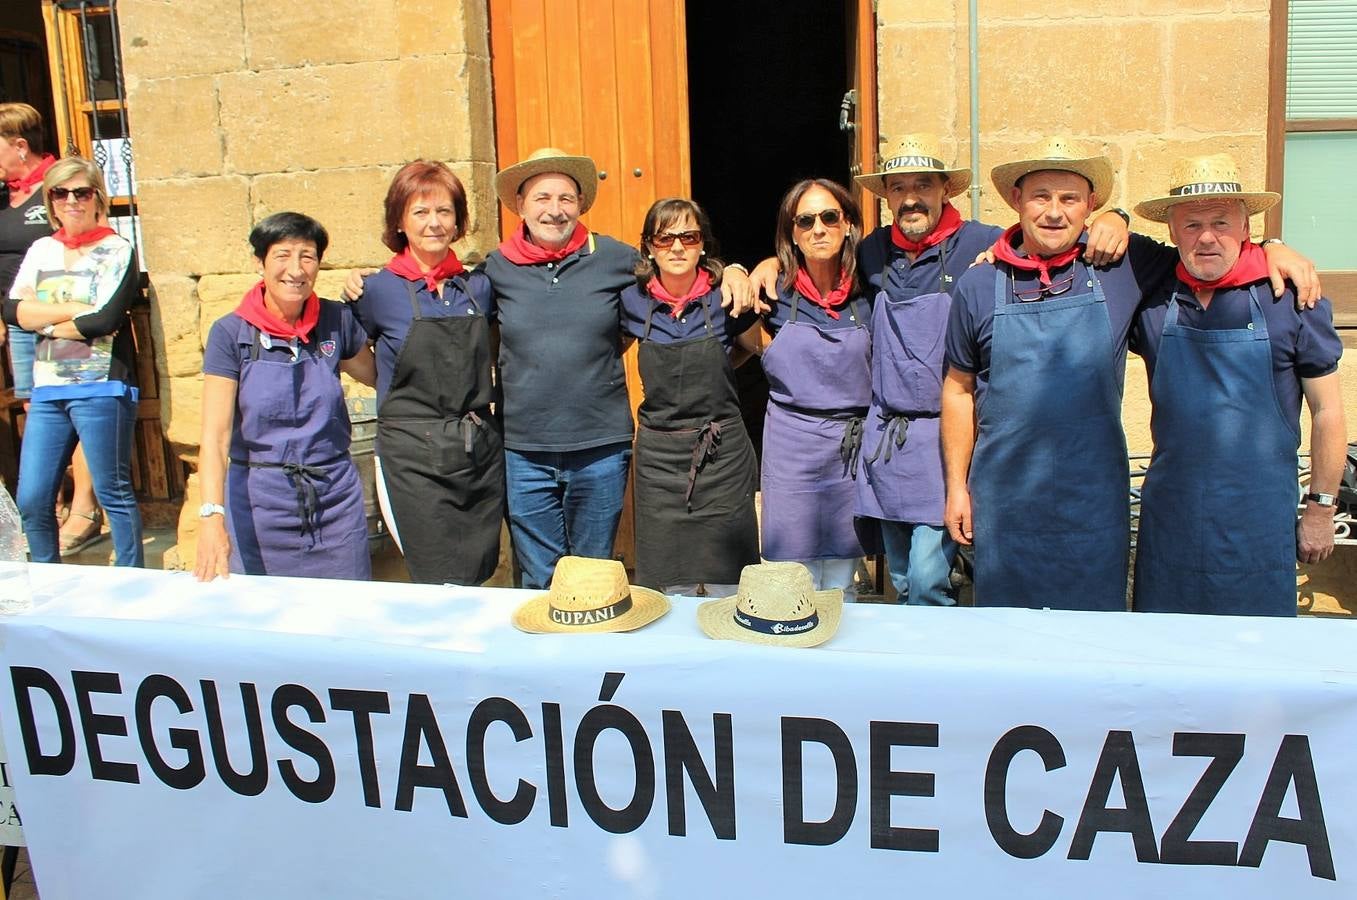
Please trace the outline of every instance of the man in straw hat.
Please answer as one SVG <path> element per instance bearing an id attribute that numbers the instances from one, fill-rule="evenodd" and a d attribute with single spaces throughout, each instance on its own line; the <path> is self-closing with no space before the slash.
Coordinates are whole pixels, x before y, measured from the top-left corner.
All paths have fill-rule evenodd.
<path id="1" fill-rule="evenodd" d="M 629 471 L 633 427 L 620 351 L 620 293 L 636 281 L 637 250 L 609 237 L 592 233 L 579 219 L 593 205 L 600 181 L 593 158 L 543 147 L 495 175 L 495 191 L 501 202 L 523 222 L 480 267 L 492 282 L 499 332 L 498 372 L 502 386 L 506 482 L 510 532 L 525 588 L 547 588 L 558 560 L 565 555 L 611 558 Z M 750 306 L 748 279 L 741 266 L 729 264 L 722 282 L 723 303 L 742 311 Z M 362 294 L 361 270 L 350 275 L 343 293 L 348 300 Z"/>
<path id="2" fill-rule="evenodd" d="M 975 544 L 975 603 L 979 605 L 1125 610 L 1129 542 L 1128 463 L 1121 421 L 1121 398 L 1128 334 L 1140 302 L 1173 275 L 1174 250 L 1141 235 L 1132 235 L 1126 256 L 1111 265 L 1091 267 L 1077 259 L 1084 251 L 1086 219 L 1111 197 L 1115 176 L 1109 159 L 1064 135 L 1039 141 L 1023 158 L 992 169 L 992 183 L 1019 214 L 1019 221 L 994 245 L 995 262 L 974 267 L 959 281 L 946 336 L 947 373 L 942 388 L 941 428 L 947 488 L 945 518 L 951 536 L 961 544 Z M 1291 257 L 1287 273 L 1313 270 L 1283 247 L 1275 250 Z"/>
<path id="3" fill-rule="evenodd" d="M 880 171 L 856 177 L 857 183 L 888 201 L 894 220 L 877 228 L 858 245 L 858 270 L 872 286 L 872 317 L 872 396 L 863 438 L 862 470 L 856 479 L 856 516 L 877 522 L 893 585 L 901 601 L 922 605 L 954 605 L 949 575 L 956 548 L 943 525 L 943 471 L 937 431 L 943 366 L 942 341 L 955 284 L 973 261 L 1002 235 L 1002 228 L 963 219 L 950 201 L 970 187 L 971 170 L 944 164 L 941 140 L 932 133 L 902 135 L 884 156 Z M 1115 260 L 1124 252 L 1129 214 L 1109 210 L 1092 227 L 1086 258 L 1096 264 Z M 772 295 L 778 274 L 776 259 L 757 266 L 751 280 Z"/>
<path id="4" fill-rule="evenodd" d="M 594 234 L 578 220 L 596 199 L 599 178 L 593 159 L 546 147 L 497 173 L 494 184 L 499 200 L 522 219 L 522 226 L 486 258 L 485 269 L 496 295 L 501 339 L 499 363 L 503 388 L 508 509 L 512 539 L 526 587 L 546 587 L 559 558 L 569 555 L 610 558 L 628 477 L 633 427 L 620 351 L 620 293 L 636 280 L 637 250 L 610 238 Z M 742 270 L 736 265 L 722 282 L 725 303 L 749 288 Z"/>
<path id="5" fill-rule="evenodd" d="M 1266 291 L 1267 269 L 1263 251 L 1250 241 L 1249 218 L 1276 205 L 1279 194 L 1244 190 L 1235 160 L 1226 154 L 1183 158 L 1173 168 L 1167 194 L 1139 203 L 1135 212 L 1148 220 L 1166 223 L 1179 255 L 1175 276 L 1144 305 L 1133 328 L 1132 347 L 1144 357 L 1150 381 L 1154 454 L 1143 485 L 1133 608 L 1143 611 L 1295 616 L 1297 610 L 1295 563 L 1321 561 L 1333 551 L 1335 498 L 1345 461 L 1346 432 L 1337 366 L 1343 349 L 1326 299 L 1312 309 L 1297 310 L 1290 289 L 1279 299 Z M 1302 394 L 1310 410 L 1312 466 L 1309 489 L 1298 524 L 1296 462 Z"/>

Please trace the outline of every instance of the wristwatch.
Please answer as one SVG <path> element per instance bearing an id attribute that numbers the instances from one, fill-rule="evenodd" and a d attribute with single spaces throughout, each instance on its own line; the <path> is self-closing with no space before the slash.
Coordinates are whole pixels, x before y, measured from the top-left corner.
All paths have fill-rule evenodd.
<path id="1" fill-rule="evenodd" d="M 1334 494 L 1312 492 L 1306 494 L 1305 499 L 1321 506 L 1332 507 L 1336 505 L 1336 498 Z"/>
<path id="2" fill-rule="evenodd" d="M 47 324 L 40 329 L 40 333 L 44 336 L 49 338 L 53 336 L 55 331 L 55 324 Z"/>
<path id="3" fill-rule="evenodd" d="M 199 509 L 199 514 L 200 518 L 206 518 L 215 515 L 225 515 L 225 509 L 223 505 L 214 503 L 203 503 Z"/>

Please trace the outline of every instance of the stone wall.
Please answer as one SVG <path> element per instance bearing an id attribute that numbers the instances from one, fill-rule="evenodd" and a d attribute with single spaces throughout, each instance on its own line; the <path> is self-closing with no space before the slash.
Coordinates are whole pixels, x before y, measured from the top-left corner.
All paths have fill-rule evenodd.
<path id="1" fill-rule="evenodd" d="M 169 439 L 188 456 L 199 443 L 202 347 L 209 327 L 257 280 L 246 237 L 253 224 L 270 213 L 291 208 L 324 222 L 331 237 L 318 292 L 333 298 L 350 267 L 378 265 L 391 255 L 380 243 L 382 199 L 391 174 L 410 158 L 425 157 L 447 161 L 471 190 L 472 232 L 455 247 L 460 256 L 473 259 L 494 247 L 498 212 L 490 186 L 495 167 L 486 0 L 336 0 L 308 11 L 281 0 L 196 0 L 190 3 L 125 0 L 118 6 L 147 265 L 154 290 L 155 325 L 164 376 L 162 416 Z"/>
<path id="2" fill-rule="evenodd" d="M 1041 137 L 1058 132 L 1071 133 L 1103 149 L 1119 172 L 1112 203 L 1131 211 L 1137 202 L 1165 191 L 1172 162 L 1182 155 L 1226 151 L 1240 163 L 1244 183 L 1263 187 L 1266 177 L 1269 0 L 1087 0 L 1045 5 L 1018 0 L 982 0 L 979 34 L 981 220 L 1007 226 L 1017 218 L 989 182 L 989 171 Z M 968 0 L 880 0 L 878 11 L 879 129 L 885 146 L 905 131 L 932 131 L 942 135 L 958 166 L 970 164 Z M 1143 366 L 1133 358 L 1128 366 L 1125 417 L 1132 452 L 1149 452 L 1149 413 Z M 1344 397 L 1350 435 L 1357 435 L 1357 353 L 1344 361 Z M 1133 216 L 1132 228 L 1166 241 L 1165 227 Z M 955 200 L 963 215 L 972 214 L 969 191 Z M 1262 235 L 1262 216 L 1252 219 L 1256 237 Z"/>
<path id="3" fill-rule="evenodd" d="M 979 33 L 979 102 L 981 194 L 978 218 L 998 224 L 1011 225 L 1017 217 L 989 183 L 988 171 L 1042 136 L 1064 131 L 1096 144 L 1110 157 L 1119 172 L 1112 204 L 1131 210 L 1138 201 L 1163 193 L 1173 161 L 1182 155 L 1226 151 L 1238 160 L 1245 184 L 1265 185 L 1268 100 L 1269 0 L 1076 0 L 1036 5 L 1025 0 L 982 0 Z M 933 131 L 944 137 L 957 165 L 970 165 L 968 0 L 880 0 L 877 10 L 879 129 L 885 146 L 904 131 Z M 1128 362 L 1123 416 L 1131 453 L 1148 453 L 1150 409 L 1143 363 L 1133 355 Z M 1357 597 L 1342 573 L 1351 574 L 1353 563 L 1341 554 L 1324 571 L 1306 572 L 1312 598 L 1342 591 L 1357 612 Z M 1349 352 L 1341 371 L 1349 439 L 1357 438 L 1357 353 Z M 1165 226 L 1133 217 L 1131 228 L 1167 241 Z M 969 192 L 955 201 L 964 215 L 971 215 Z M 1255 236 L 1262 236 L 1262 216 L 1253 217 Z M 1303 420 L 1304 448 L 1309 449 L 1309 425 Z"/>

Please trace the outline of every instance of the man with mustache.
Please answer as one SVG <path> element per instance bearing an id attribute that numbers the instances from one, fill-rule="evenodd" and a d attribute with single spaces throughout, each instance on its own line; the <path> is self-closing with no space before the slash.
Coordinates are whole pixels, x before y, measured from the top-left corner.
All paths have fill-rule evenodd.
<path id="1" fill-rule="evenodd" d="M 941 143 L 935 135 L 921 133 L 904 136 L 887 155 L 879 172 L 858 176 L 857 183 L 886 199 L 895 220 L 875 230 L 861 246 L 862 271 L 880 292 L 873 306 L 872 403 L 866 420 L 856 515 L 878 522 L 892 582 L 902 602 L 920 605 L 954 605 L 949 575 L 957 547 L 944 526 L 944 477 L 939 438 L 944 336 L 955 285 L 974 259 L 998 239 L 1003 229 L 963 219 L 949 199 L 966 191 L 971 181 L 969 168 L 947 168 L 941 158 Z M 1126 214 L 1108 211 L 1101 218 L 1087 252 L 1091 261 L 1103 262 L 1118 258 L 1127 240 Z"/>
<path id="2" fill-rule="evenodd" d="M 1133 608 L 1140 611 L 1296 616 L 1296 562 L 1319 562 L 1333 551 L 1335 497 L 1345 463 L 1346 431 L 1337 365 L 1343 349 L 1326 299 L 1312 309 L 1296 310 L 1290 289 L 1281 297 L 1268 296 L 1264 252 L 1250 242 L 1249 219 L 1280 201 L 1278 193 L 1244 190 L 1235 160 L 1225 153 L 1181 159 L 1171 172 L 1169 192 L 1135 207 L 1142 218 L 1167 223 L 1180 258 L 1174 276 L 1143 308 L 1133 328 L 1132 347 L 1143 356 L 1150 376 L 1154 454 L 1143 484 Z M 1311 479 L 1298 524 L 1296 464 L 1302 395 L 1311 415 Z"/>
<path id="3" fill-rule="evenodd" d="M 872 400 L 864 426 L 855 514 L 878 524 L 892 583 L 900 601 L 918 605 L 954 605 L 949 576 L 956 549 L 943 524 L 944 482 L 938 430 L 943 365 L 943 336 L 956 282 L 978 256 L 997 241 L 1004 229 L 963 218 L 949 200 L 963 193 L 971 183 L 970 169 L 947 166 L 942 160 L 941 140 L 931 133 L 906 134 L 885 154 L 880 171 L 856 177 L 859 185 L 886 199 L 894 220 L 877 228 L 858 245 L 859 271 L 873 288 Z M 1104 263 L 1118 258 L 1126 247 L 1128 214 L 1111 210 L 1099 217 L 1092 230 L 1087 253 L 1090 262 Z M 777 276 L 776 260 L 762 262 L 750 278 L 754 284 Z"/>

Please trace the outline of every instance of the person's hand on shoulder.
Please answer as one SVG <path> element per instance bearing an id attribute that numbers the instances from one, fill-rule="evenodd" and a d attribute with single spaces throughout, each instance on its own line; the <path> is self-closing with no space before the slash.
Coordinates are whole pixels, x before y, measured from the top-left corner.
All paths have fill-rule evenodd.
<path id="1" fill-rule="evenodd" d="M 364 280 L 370 275 L 374 274 L 379 269 L 371 268 L 359 268 L 350 271 L 341 292 L 341 299 L 346 302 L 355 302 L 361 297 L 364 291 Z"/>
<path id="2" fill-rule="evenodd" d="M 1128 249 L 1130 232 L 1128 218 L 1123 218 L 1123 213 L 1116 210 L 1108 210 L 1099 215 L 1091 224 L 1088 231 L 1088 240 L 1083 258 L 1086 263 L 1092 266 L 1105 266 L 1116 262 L 1122 258 Z"/>
<path id="3" fill-rule="evenodd" d="M 1322 297 L 1319 274 L 1312 260 L 1298 253 L 1278 240 L 1273 238 L 1262 245 L 1267 258 L 1269 276 L 1274 296 L 1279 298 L 1284 294 L 1287 279 L 1295 285 L 1297 309 L 1313 309 Z"/>

